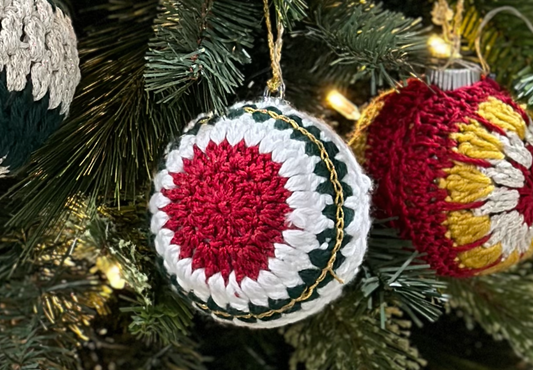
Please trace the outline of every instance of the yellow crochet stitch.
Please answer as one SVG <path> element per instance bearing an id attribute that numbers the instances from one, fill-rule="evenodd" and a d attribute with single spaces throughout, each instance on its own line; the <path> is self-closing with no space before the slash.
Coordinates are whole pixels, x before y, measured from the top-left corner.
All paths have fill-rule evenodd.
<path id="1" fill-rule="evenodd" d="M 507 175 L 503 170 L 487 171 L 483 168 L 456 162 L 454 166 L 446 170 L 448 176 L 440 180 L 440 187 L 448 190 L 449 196 L 446 201 L 458 203 L 471 203 L 496 197 L 495 193 L 496 189 L 506 189 L 495 185 L 499 177 Z M 467 124 L 462 123 L 458 124 L 459 132 L 451 134 L 451 138 L 455 140 L 458 144 L 456 151 L 470 158 L 488 160 L 498 164 L 506 161 L 505 145 L 497 135 L 472 117 Z M 466 211 L 450 212 L 447 219 L 446 224 L 450 231 L 448 235 L 454 242 L 454 246 L 459 247 L 473 243 L 487 236 L 493 232 L 496 213 L 484 212 L 488 214 L 474 216 L 474 212 Z M 503 270 L 517 262 L 521 258 L 518 250 L 512 251 L 506 255 L 500 242 L 492 244 L 488 242 L 481 246 L 459 253 L 458 258 L 461 266 L 474 269 L 480 269 L 482 274 L 487 274 Z M 493 97 L 489 97 L 487 101 L 480 104 L 477 114 L 491 124 L 501 129 L 507 133 L 515 133 L 523 140 L 527 127 L 522 117 L 512 107 Z M 504 257 L 501 262 L 493 267 L 488 267 L 498 262 L 500 256 Z M 530 245 L 528 252 L 533 250 Z M 506 188 L 511 191 L 515 188 Z M 508 175 L 513 177 L 513 172 Z"/>

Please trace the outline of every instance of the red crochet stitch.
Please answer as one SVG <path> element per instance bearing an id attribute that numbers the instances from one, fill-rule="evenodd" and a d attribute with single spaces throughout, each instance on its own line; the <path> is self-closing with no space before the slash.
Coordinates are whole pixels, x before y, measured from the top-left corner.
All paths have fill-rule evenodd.
<path id="1" fill-rule="evenodd" d="M 192 269 L 205 268 L 206 279 L 219 271 L 227 283 L 230 272 L 235 271 L 237 283 L 246 277 L 256 280 L 260 270 L 268 270 L 268 257 L 274 257 L 274 244 L 283 242 L 282 232 L 287 229 L 285 217 L 291 210 L 286 201 L 292 193 L 283 187 L 288 179 L 278 175 L 281 164 L 272 161 L 270 154 L 260 154 L 258 147 L 247 147 L 243 140 L 233 147 L 226 140 L 219 145 L 210 141 L 204 153 L 195 145 L 193 160 L 184 160 L 184 172 L 171 174 L 177 187 L 172 190 L 162 190 L 163 194 L 172 202 L 162 210 L 171 217 L 165 226 L 175 232 L 172 243 L 180 246 L 180 258 L 193 258 Z"/>
<path id="2" fill-rule="evenodd" d="M 399 94 L 393 93 L 385 97 L 384 107 L 368 129 L 365 167 L 378 185 L 374 198 L 375 205 L 386 216 L 399 216 L 393 225 L 400 229 L 402 237 L 412 240 L 415 247 L 421 252 L 427 252 L 426 259 L 439 274 L 453 276 L 469 276 L 475 274 L 475 270 L 460 267 L 457 262 L 457 253 L 480 245 L 489 238 L 482 239 L 471 245 L 454 248 L 452 240 L 445 236 L 448 230 L 445 224 L 447 212 L 454 210 L 477 208 L 480 203 L 461 204 L 444 201 L 448 195 L 447 189 L 440 189 L 437 179 L 446 177 L 444 170 L 453 167 L 454 161 L 486 167 L 492 166 L 487 160 L 469 158 L 453 150 L 458 145 L 449 135 L 458 131 L 458 123 L 467 123 L 471 117 L 495 132 L 505 135 L 505 131 L 477 115 L 479 104 L 492 96 L 513 107 L 518 111 L 523 112 L 494 81 L 487 79 L 470 86 L 451 91 L 443 91 L 412 79 Z M 527 220 L 531 220 L 531 196 L 524 195 L 520 207 Z M 526 191 L 531 189 L 529 179 Z"/>
<path id="3" fill-rule="evenodd" d="M 517 163 L 513 162 L 514 166 L 518 167 L 524 175 L 525 181 L 525 186 L 518 190 L 520 194 L 520 199 L 518 204 L 516 208 L 517 211 L 524 216 L 524 220 L 528 226 L 533 226 L 533 173 L 524 167 Z M 533 154 L 533 147 L 530 145 L 526 145 L 527 149 Z"/>

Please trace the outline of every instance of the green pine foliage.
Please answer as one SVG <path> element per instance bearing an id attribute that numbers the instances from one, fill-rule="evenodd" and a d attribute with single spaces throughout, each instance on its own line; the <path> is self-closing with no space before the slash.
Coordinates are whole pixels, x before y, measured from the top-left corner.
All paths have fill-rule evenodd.
<path id="1" fill-rule="evenodd" d="M 29 256 L 28 263 L 18 263 L 18 260 L 12 260 L 8 274 L 0 275 L 0 370 L 23 369 L 49 369 L 54 370 L 77 369 L 79 365 L 79 358 L 77 354 L 77 344 L 81 340 L 88 340 L 89 320 L 96 314 L 98 297 L 107 296 L 108 289 L 97 274 L 90 271 L 91 259 L 96 256 L 90 252 L 82 254 L 78 253 L 78 248 L 82 246 L 77 241 L 84 226 L 84 221 L 71 216 L 63 228 L 51 230 L 39 238 L 42 242 Z M 18 252 L 34 231 L 29 229 L 11 233 L 2 233 L 4 240 L 11 241 L 4 244 L 9 257 L 9 247 Z M 104 306 L 100 306 L 104 313 Z"/>
<path id="2" fill-rule="evenodd" d="M 304 363 L 307 370 L 337 369 L 341 370 L 350 369 L 420 369 L 426 363 L 409 341 L 409 330 L 413 322 L 419 325 L 437 320 L 443 311 L 448 297 L 441 292 L 446 288 L 446 284 L 438 280 L 428 266 L 422 262 L 410 243 L 398 239 L 394 230 L 379 227 L 381 223 L 377 222 L 378 227 L 372 231 L 369 241 L 369 249 L 360 280 L 351 286 L 345 288 L 345 293 L 342 298 L 305 322 L 295 324 L 286 330 L 285 339 L 296 348 L 291 359 L 291 368 L 296 369 L 298 363 Z M 402 317 L 407 315 L 411 320 Z"/>
<path id="3" fill-rule="evenodd" d="M 295 23 L 305 18 L 308 10 L 308 6 L 306 0 L 274 0 L 275 9 L 280 18 L 284 26 L 290 30 Z"/>
<path id="4" fill-rule="evenodd" d="M 101 254 L 122 267 L 121 275 L 129 287 L 128 294 L 121 294 L 120 311 L 130 316 L 131 320 L 128 326 L 129 332 L 138 339 L 150 344 L 170 345 L 185 340 L 191 326 L 193 317 L 190 306 L 172 291 L 168 277 L 163 276 L 154 248 L 150 247 L 148 226 L 145 221 L 146 203 L 140 197 L 136 204 L 123 205 L 120 209 L 111 207 L 102 209 L 99 214 L 88 226 L 88 231 L 85 236 L 86 242 L 102 249 Z"/>
<path id="5" fill-rule="evenodd" d="M 227 95 L 235 93 L 235 89 L 243 83 L 244 77 L 238 67 L 251 61 L 247 49 L 253 47 L 254 34 L 261 21 L 260 7 L 249 1 L 225 0 L 206 0 L 202 1 L 192 0 L 163 0 L 161 4 L 159 14 L 155 22 L 155 36 L 150 42 L 150 49 L 147 54 L 146 89 L 155 93 L 159 103 L 169 103 L 175 109 L 188 109 L 182 99 L 182 95 L 193 95 L 202 102 L 202 110 L 222 112 L 228 104 Z"/>
<path id="6" fill-rule="evenodd" d="M 311 38 L 324 42 L 329 48 L 329 52 L 317 61 L 316 71 L 326 79 L 330 79 L 343 85 L 352 84 L 357 80 L 370 78 L 373 89 L 377 86 L 395 86 L 397 78 L 402 79 L 414 75 L 421 62 L 421 58 L 425 55 L 425 37 L 423 37 L 421 20 L 407 18 L 402 14 L 386 10 L 378 3 L 362 1 L 345 1 L 341 2 L 329 1 L 314 1 L 312 9 L 313 25 L 309 27 L 307 35 Z"/>
<path id="7" fill-rule="evenodd" d="M 497 340 L 507 340 L 517 353 L 533 363 L 533 308 L 530 303 L 533 292 L 533 268 L 531 263 L 526 263 L 511 271 L 467 280 L 449 280 L 449 293 L 452 297 L 451 306 L 463 312 L 467 322 L 471 326 L 476 322 L 480 324 L 486 332 L 492 335 Z"/>
<path id="8" fill-rule="evenodd" d="M 18 368 L 64 370 L 84 369 L 89 355 L 89 362 L 105 353 L 108 358 L 103 364 L 113 363 L 117 366 L 129 366 L 134 369 L 172 369 L 203 370 L 206 359 L 197 352 L 197 343 L 189 337 L 192 318 L 190 306 L 170 291 L 168 279 L 159 273 L 154 252 L 146 243 L 147 232 L 144 206 L 124 205 L 119 212 L 115 208 L 101 207 L 97 217 L 90 219 L 85 212 L 86 205 L 78 203 L 67 215 L 66 225 L 52 229 L 42 236 L 25 263 L 11 262 L 15 264 L 3 278 L 0 288 L 0 370 Z M 97 262 L 102 257 L 123 267 L 122 277 L 128 282 L 128 289 L 114 291 L 107 284 L 106 275 Z M 6 246 L 25 248 L 24 244 L 35 231 L 30 230 L 4 235 Z"/>
<path id="9" fill-rule="evenodd" d="M 2 307 L 0 315 L 0 370 L 7 370 L 27 368 L 28 369 L 39 369 L 62 370 L 66 368 L 74 369 L 77 364 L 75 348 L 75 333 L 62 331 L 61 325 L 50 324 L 43 312 L 43 308 L 39 303 L 40 292 L 30 279 L 13 280 L 8 284 L 1 285 L 0 294 L 2 301 Z"/>
<path id="10" fill-rule="evenodd" d="M 15 227 L 26 226 L 41 217 L 40 234 L 53 222 L 57 222 L 65 204 L 70 198 L 80 193 L 88 195 L 92 204 L 97 204 L 102 196 L 119 199 L 122 194 L 131 196 L 150 177 L 153 164 L 158 161 L 164 147 L 170 138 L 178 132 L 181 121 L 177 112 L 163 106 L 157 108 L 144 90 L 144 57 L 152 31 L 152 23 L 157 13 L 157 0 L 121 0 L 103 6 L 103 22 L 98 26 L 90 27 L 79 45 L 83 80 L 71 110 L 69 119 L 36 154 L 34 164 L 29 168 L 28 176 L 21 181 L 25 188 L 14 194 L 14 204 L 21 207 L 9 223 Z"/>
<path id="11" fill-rule="evenodd" d="M 398 238 L 395 230 L 380 227 L 381 222 L 375 221 L 376 226 L 371 232 L 369 240 L 369 249 L 366 260 L 363 266 L 362 291 L 369 300 L 370 307 L 376 304 L 381 308 L 381 322 L 383 328 L 386 318 L 384 308 L 389 305 L 397 307 L 408 314 L 415 323 L 420 326 L 425 322 L 434 322 L 439 318 L 448 299 L 446 292 L 446 283 L 437 278 L 434 271 L 421 259 L 422 255 L 415 251 L 411 243 Z"/>
<path id="12" fill-rule="evenodd" d="M 63 0 L 59 6 L 68 7 L 79 35 L 83 80 L 67 121 L 34 156 L 32 163 L 7 195 L 0 198 L 0 321 L 0 370 L 27 369 L 65 370 L 104 369 L 182 370 L 383 369 L 497 369 L 482 362 L 460 357 L 445 345 L 446 336 L 428 338 L 419 333 L 442 321 L 441 312 L 458 313 L 473 332 L 481 327 L 496 340 L 507 342 L 526 362 L 533 363 L 533 311 L 529 302 L 533 291 L 533 270 L 529 262 L 509 272 L 471 279 L 457 280 L 437 278 L 413 247 L 377 220 L 369 239 L 369 250 L 356 280 L 345 287 L 343 296 L 315 316 L 285 328 L 268 331 L 256 331 L 219 325 L 194 311 L 172 288 L 153 247 L 146 207 L 152 174 L 167 144 L 194 115 L 213 110 L 221 112 L 235 99 L 258 98 L 270 73 L 261 0 Z M 324 104 L 320 95 L 334 87 L 346 88 L 351 99 L 361 104 L 380 87 L 393 86 L 424 68 L 431 2 L 387 0 L 382 4 L 368 0 L 270 0 L 272 20 L 278 15 L 286 28 L 283 66 L 292 103 L 351 128 L 353 123 L 334 115 Z M 525 101 L 533 102 L 532 38 L 521 20 L 502 14 L 491 21 L 482 36 L 484 54 L 500 82 L 515 89 Z M 533 4 L 525 0 L 469 0 L 463 26 L 465 57 L 471 59 L 475 34 L 481 18 L 496 6 L 511 5 L 533 19 Z M 125 289 L 111 289 L 105 271 L 97 267 L 102 258 L 120 267 Z M 475 337 L 487 346 L 495 345 L 486 338 Z M 505 369 L 511 368 L 516 358 L 511 355 Z"/>
<path id="13" fill-rule="evenodd" d="M 299 363 L 304 363 L 307 370 L 360 369 L 371 369 L 418 370 L 425 362 L 420 358 L 416 349 L 410 346 L 408 338 L 410 322 L 394 316 L 396 310 L 387 310 L 385 329 L 380 328 L 379 312 L 368 312 L 365 304 L 365 300 L 360 292 L 354 291 L 345 296 L 337 303 L 327 307 L 321 312 L 310 319 L 292 326 L 286 330 L 285 335 L 287 342 L 294 346 L 295 350 L 291 360 L 291 369 L 295 370 Z"/>

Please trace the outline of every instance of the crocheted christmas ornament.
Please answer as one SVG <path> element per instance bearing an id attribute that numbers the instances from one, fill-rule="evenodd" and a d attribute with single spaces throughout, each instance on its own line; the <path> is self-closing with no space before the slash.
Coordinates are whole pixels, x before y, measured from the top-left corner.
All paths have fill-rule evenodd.
<path id="1" fill-rule="evenodd" d="M 363 114 L 359 129 L 362 133 L 355 142 L 354 148 L 369 174 L 378 183 L 373 202 L 382 216 L 399 217 L 394 223 L 404 238 L 411 239 L 416 249 L 427 254 L 427 261 L 441 275 L 463 277 L 500 271 L 531 255 L 533 251 L 533 176 L 532 171 L 533 133 L 528 116 L 497 83 L 488 78 L 471 85 L 451 91 L 443 91 L 436 86 L 429 86 L 417 80 L 411 80 L 399 93 L 387 92 L 372 102 Z"/>
<path id="2" fill-rule="evenodd" d="M 317 312 L 341 294 L 342 286 L 354 278 L 362 261 L 366 248 L 366 238 L 371 223 L 369 218 L 370 180 L 362 172 L 348 146 L 327 125 L 282 103 L 264 101 L 259 103 L 237 104 L 223 117 L 200 118 L 192 123 L 189 130 L 169 147 L 163 168 L 155 178 L 155 192 L 150 203 L 155 246 L 176 289 L 191 300 L 196 307 L 220 321 L 257 328 L 272 328 L 297 321 Z"/>
<path id="3" fill-rule="evenodd" d="M 0 4 L 0 127 L 0 177 L 4 176 L 26 163 L 32 151 L 40 147 L 45 141 L 59 126 L 68 110 L 80 78 L 79 62 L 76 37 L 69 18 L 58 8 L 54 6 L 47 0 L 2 0 Z"/>

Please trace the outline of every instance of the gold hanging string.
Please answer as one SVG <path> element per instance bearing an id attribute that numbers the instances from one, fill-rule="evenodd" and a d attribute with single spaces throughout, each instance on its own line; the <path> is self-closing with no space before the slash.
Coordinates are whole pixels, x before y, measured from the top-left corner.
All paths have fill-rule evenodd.
<path id="1" fill-rule="evenodd" d="M 533 33 L 533 25 L 529 19 L 522 14 L 515 8 L 511 6 L 501 6 L 503 7 L 496 8 L 486 14 L 478 28 L 475 41 L 475 46 L 477 55 L 485 75 L 488 75 L 490 72 L 490 67 L 487 62 L 483 55 L 481 48 L 481 42 L 482 32 L 485 26 L 498 14 L 502 12 L 508 12 L 514 15 L 525 22 L 530 31 Z"/>
<path id="2" fill-rule="evenodd" d="M 463 20 L 464 8 L 464 0 L 458 0 L 456 6 L 455 13 L 450 7 L 447 0 L 438 0 L 435 4 L 432 14 L 432 20 L 434 24 L 442 27 L 442 38 L 450 47 L 449 59 L 445 67 L 446 68 L 458 59 L 461 59 L 461 25 Z"/>
<path id="3" fill-rule="evenodd" d="M 455 14 L 453 24 L 453 29 L 454 43 L 452 49 L 452 56 L 455 54 L 460 55 L 461 47 L 461 26 L 463 21 L 464 9 L 464 0 L 459 0 L 456 5 Z"/>
<path id="4" fill-rule="evenodd" d="M 284 28 L 281 22 L 281 17 L 278 13 L 276 17 L 277 29 L 277 38 L 275 42 L 270 17 L 269 4 L 269 0 L 264 0 L 264 10 L 268 35 L 268 41 L 270 53 L 272 73 L 272 78 L 267 83 L 267 87 L 268 93 L 278 94 L 280 98 L 283 98 L 285 87 L 283 80 L 281 66 L 281 55 L 283 43 L 283 39 Z"/>

